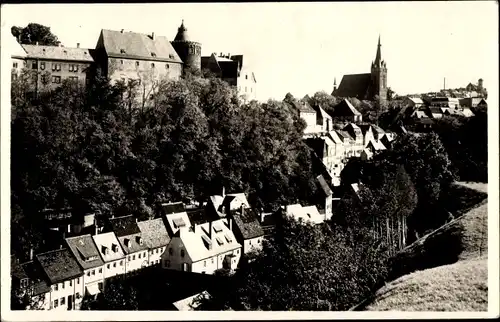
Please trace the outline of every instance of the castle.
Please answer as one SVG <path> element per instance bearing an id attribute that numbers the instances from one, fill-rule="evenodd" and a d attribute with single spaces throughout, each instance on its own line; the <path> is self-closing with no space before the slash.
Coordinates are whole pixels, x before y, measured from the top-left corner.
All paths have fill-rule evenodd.
<path id="1" fill-rule="evenodd" d="M 346 98 L 353 97 L 363 100 L 373 100 L 377 97 L 383 102 L 387 101 L 388 97 L 387 82 L 387 68 L 386 63 L 383 59 L 382 61 L 380 36 L 379 35 L 377 50 L 375 59 L 371 65 L 371 73 L 344 75 L 338 88 L 337 88 L 335 79 L 334 84 L 334 89 L 332 93 L 333 96 Z"/>
<path id="2" fill-rule="evenodd" d="M 207 57 L 201 57 L 201 43 L 191 40 L 183 20 L 174 39 L 170 41 L 164 36 L 159 36 L 154 33 L 144 34 L 122 30 L 118 31 L 105 29 L 101 30 L 95 49 L 80 48 L 79 44 L 74 48 L 59 46 L 20 45 L 25 55 L 12 54 L 12 79 L 16 79 L 20 74 L 22 66 L 31 71 L 30 82 L 34 85 L 36 91 L 45 86 L 52 88 L 58 86 L 65 80 L 88 83 L 92 72 L 98 69 L 103 75 L 108 77 L 111 82 L 135 80 L 139 84 L 143 101 L 153 99 L 160 80 L 165 79 L 176 80 L 189 70 L 200 72 L 204 70 L 209 70 L 217 77 L 221 78 L 237 89 L 240 95 L 249 100 L 256 99 L 256 81 L 254 73 L 243 62 L 243 55 L 227 56 L 213 54 Z"/>

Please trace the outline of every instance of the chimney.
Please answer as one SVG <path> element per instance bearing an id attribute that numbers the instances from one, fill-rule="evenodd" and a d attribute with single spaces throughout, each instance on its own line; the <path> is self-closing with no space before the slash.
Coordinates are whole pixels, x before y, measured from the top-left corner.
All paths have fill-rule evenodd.
<path id="1" fill-rule="evenodd" d="M 121 33 L 125 32 L 124 31 L 124 29 L 121 29 Z"/>
<path id="2" fill-rule="evenodd" d="M 34 253 L 33 248 L 30 248 L 29 254 L 30 260 L 31 262 L 33 259 L 33 255 Z"/>
<path id="3" fill-rule="evenodd" d="M 77 43 L 77 48 L 80 48 L 80 43 Z"/>
<path id="4" fill-rule="evenodd" d="M 67 228 L 67 232 L 70 233 L 71 231 L 71 224 L 68 224 Z"/>

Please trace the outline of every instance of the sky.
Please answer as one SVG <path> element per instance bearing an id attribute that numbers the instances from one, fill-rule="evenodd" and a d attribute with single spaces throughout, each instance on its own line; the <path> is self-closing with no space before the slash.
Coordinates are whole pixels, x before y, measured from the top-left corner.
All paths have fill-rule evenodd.
<path id="1" fill-rule="evenodd" d="M 496 1 L 466 1 L 434 2 L 382 2 L 254 3 L 92 4 L 42 4 L 6 5 L 2 7 L 2 27 L 21 26 L 34 22 L 48 26 L 66 47 L 75 47 L 78 42 L 82 47 L 95 48 L 101 29 L 122 30 L 163 35 L 170 39 L 174 38 L 182 19 L 190 34 L 191 39 L 202 43 L 202 56 L 214 53 L 244 54 L 245 64 L 249 64 L 255 73 L 258 84 L 258 100 L 281 99 L 290 91 L 296 98 L 319 91 L 331 93 L 335 77 L 339 85 L 343 74 L 368 73 L 376 52 L 379 34 L 382 42 L 382 58 L 386 61 L 388 70 L 388 85 L 399 95 L 441 90 L 446 77 L 446 88 L 465 87 L 469 82 L 476 83 L 479 78 L 483 78 L 485 88 L 498 89 L 498 6 Z"/>

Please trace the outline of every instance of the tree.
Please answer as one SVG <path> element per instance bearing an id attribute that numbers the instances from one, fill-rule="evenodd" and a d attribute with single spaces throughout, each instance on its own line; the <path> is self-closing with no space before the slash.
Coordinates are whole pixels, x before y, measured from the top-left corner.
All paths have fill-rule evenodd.
<path id="1" fill-rule="evenodd" d="M 34 45 L 36 44 L 50 46 L 59 46 L 60 42 L 57 37 L 57 36 L 52 33 L 49 27 L 36 23 L 29 23 L 26 27 L 22 27 L 12 26 L 11 31 L 12 35 L 22 44 L 29 44 Z"/>
<path id="2" fill-rule="evenodd" d="M 95 299 L 88 297 L 83 298 L 81 310 L 122 310 L 127 311 L 138 310 L 138 301 L 136 289 L 130 285 L 124 278 L 116 278 L 112 280 L 107 280 L 103 291 L 97 295 Z"/>

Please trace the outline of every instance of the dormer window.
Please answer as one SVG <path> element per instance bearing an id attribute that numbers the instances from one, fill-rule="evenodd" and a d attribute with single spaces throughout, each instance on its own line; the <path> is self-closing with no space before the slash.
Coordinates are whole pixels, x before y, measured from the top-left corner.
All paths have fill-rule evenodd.
<path id="1" fill-rule="evenodd" d="M 181 257 L 185 257 L 185 253 L 184 249 L 181 249 Z"/>
<path id="2" fill-rule="evenodd" d="M 156 53 L 152 52 L 151 51 L 151 56 L 154 57 L 156 57 Z"/>
<path id="3" fill-rule="evenodd" d="M 112 244 L 112 249 L 114 253 L 115 251 L 115 254 L 118 250 L 118 245 L 114 244 Z"/>
<path id="4" fill-rule="evenodd" d="M 136 240 L 138 244 L 142 246 L 143 245 L 143 241 L 141 237 L 140 236 L 136 236 Z"/>
<path id="5" fill-rule="evenodd" d="M 123 54 L 127 53 L 126 52 L 124 49 L 120 49 L 120 53 Z"/>
<path id="6" fill-rule="evenodd" d="M 130 239 L 126 238 L 125 240 L 124 238 L 124 243 L 126 247 L 130 247 Z"/>
<path id="7" fill-rule="evenodd" d="M 174 59 L 174 55 L 173 54 L 169 54 L 169 57 L 170 59 Z"/>
<path id="8" fill-rule="evenodd" d="M 106 246 L 102 246 L 102 249 L 101 250 L 104 255 L 108 255 L 109 251 L 107 247 Z"/>

